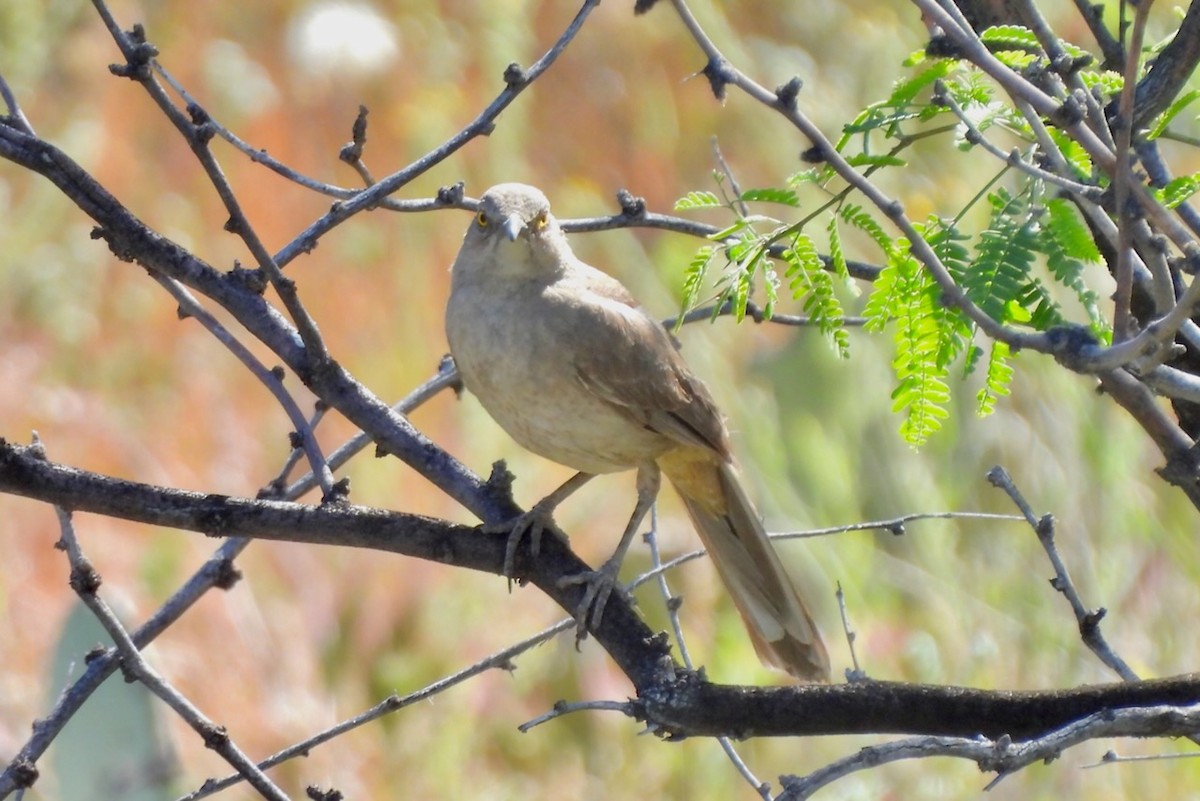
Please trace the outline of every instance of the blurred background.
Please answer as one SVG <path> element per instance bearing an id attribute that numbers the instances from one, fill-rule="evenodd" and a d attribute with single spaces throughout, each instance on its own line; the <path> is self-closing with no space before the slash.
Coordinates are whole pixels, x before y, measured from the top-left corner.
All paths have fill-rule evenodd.
<path id="1" fill-rule="evenodd" d="M 817 331 L 723 321 L 684 330 L 685 354 L 727 412 L 745 477 L 772 531 L 824 527 L 917 512 L 1014 510 L 983 476 L 994 463 L 1006 466 L 1037 512 L 1057 516 L 1060 548 L 1087 603 L 1110 610 L 1103 628 L 1115 649 L 1146 677 L 1196 670 L 1200 656 L 1191 623 L 1200 611 L 1195 511 L 1154 474 L 1160 454 L 1095 384 L 1032 354 L 1018 358 L 1015 392 L 985 421 L 973 415 L 977 378 L 966 380 L 943 431 L 918 453 L 901 442 L 891 407 L 890 337 L 851 332 L 852 359 L 842 361 Z M 138 269 L 89 237 L 91 222 L 47 182 L 0 162 L 0 436 L 23 443 L 37 430 L 52 460 L 145 482 L 252 497 L 278 470 L 287 452 L 289 424 L 267 392 Z M 227 128 L 308 176 L 350 187 L 359 179 L 337 156 L 361 103 L 370 109 L 366 162 L 378 177 L 401 168 L 457 132 L 501 91 L 504 66 L 540 58 L 579 9 L 575 3 L 508 0 L 144 3 L 110 4 L 123 28 L 141 21 L 167 69 Z M 563 613 L 533 589 L 507 590 L 505 580 L 384 554 L 256 542 L 238 562 L 246 577 L 229 592 L 212 592 L 149 650 L 153 664 L 252 755 L 260 758 L 396 693 L 407 693 L 557 621 Z M 501 116 L 497 128 L 397 193 L 421 198 L 460 180 L 474 198 L 492 183 L 514 179 L 542 186 L 563 218 L 616 212 L 615 192 L 625 187 L 664 213 L 688 190 L 713 189 L 713 137 L 744 188 L 782 184 L 809 144 L 783 121 L 734 91 L 722 105 L 696 73 L 705 63 L 668 6 L 635 19 L 630 1 L 600 6 L 558 62 Z M 293 795 L 309 784 L 337 787 L 349 797 L 755 798 L 712 740 L 660 743 L 615 714 L 573 714 L 520 735 L 515 728 L 561 699 L 625 699 L 632 689 L 597 647 L 562 638 L 521 657 L 514 673 L 495 671 L 345 737 L 271 773 Z M 850 664 L 832 593 L 842 584 L 864 670 L 875 678 L 999 688 L 1051 688 L 1114 679 L 1080 643 L 1069 607 L 1046 583 L 1051 571 L 1032 531 L 1022 524 L 960 520 L 912 523 L 904 536 L 861 531 L 780 546 L 817 603 L 838 676 Z M 0 6 L 0 66 L 37 131 L 76 158 L 140 218 L 220 269 L 250 261 L 196 159 L 138 86 L 107 71 L 120 55 L 91 6 L 77 0 L 5 0 Z M 396 400 L 433 374 L 446 346 L 441 323 L 450 265 L 470 217 L 458 211 L 402 215 L 381 211 L 357 215 L 288 268 L 338 360 L 384 399 Z M 695 2 L 695 12 L 730 60 L 768 87 L 802 77 L 801 107 L 831 136 L 864 104 L 884 97 L 926 35 L 912 6 L 899 2 Z M 75 606 L 51 508 L 0 495 L 0 762 L 14 755 L 100 635 L 66 629 Z M 216 548 L 214 540 L 79 514 L 75 524 L 111 601 L 131 626 L 140 623 Z M 1082 770 L 1108 746 L 1097 742 L 1001 782 L 993 798 L 1200 798 L 1200 767 L 1184 760 Z M 570 472 L 520 451 L 471 398 L 445 394 L 412 414 L 415 425 L 481 474 L 505 457 L 524 506 L 545 495 Z M 782 677 L 761 669 L 709 564 L 696 562 L 672 575 L 692 653 L 716 681 L 778 683 Z M 677 312 L 684 270 L 700 241 L 650 230 L 574 235 L 577 253 L 623 280 L 655 315 Z M 290 184 L 216 140 L 213 146 L 257 233 L 276 251 L 328 208 L 330 199 Z M 914 166 L 884 179 L 914 217 L 957 211 L 999 166 L 936 141 L 908 153 Z M 973 765 L 941 760 L 892 765 L 843 780 L 830 798 L 973 798 L 987 781 Z M 400 462 L 366 454 L 349 465 L 353 501 L 471 522 L 470 516 Z M 557 518 L 589 562 L 607 557 L 635 497 L 631 475 L 599 479 L 561 508 Z M 165 787 L 144 797 L 169 797 L 229 771 L 176 718 L 147 705 Z M 28 799 L 135 797 L 130 783 L 120 795 L 71 788 L 85 752 L 106 766 L 139 735 L 109 733 L 60 743 Z M 746 742 L 741 749 L 761 779 L 808 772 L 881 737 Z M 669 555 L 698 545 L 675 499 L 663 492 L 660 536 Z M 1043 6 L 1062 37 L 1092 46 L 1070 3 Z M 332 414 L 318 431 L 329 450 L 354 432 Z M 643 593 L 640 605 L 654 628 L 667 626 L 661 600 Z M 1120 753 L 1160 753 L 1168 744 L 1117 743 Z M 877 261 L 868 244 L 850 239 L 848 256 Z M 627 560 L 628 576 L 650 564 L 641 546 Z M 1163 5 L 1151 31 L 1161 36 L 1175 17 Z"/>

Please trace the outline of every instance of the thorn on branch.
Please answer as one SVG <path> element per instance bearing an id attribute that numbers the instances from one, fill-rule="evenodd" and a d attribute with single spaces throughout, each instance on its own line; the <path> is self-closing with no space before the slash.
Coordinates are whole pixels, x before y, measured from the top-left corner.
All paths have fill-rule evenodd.
<path id="1" fill-rule="evenodd" d="M 213 750 L 218 750 L 223 748 L 229 743 L 229 736 L 226 727 L 208 723 L 204 723 L 199 732 L 206 747 Z"/>
<path id="2" fill-rule="evenodd" d="M 69 580 L 69 585 L 78 595 L 94 595 L 103 583 L 99 574 L 86 559 L 81 557 L 78 562 L 71 570 Z"/>
<path id="3" fill-rule="evenodd" d="M 732 79 L 729 63 L 722 58 L 712 58 L 701 72 L 707 79 L 715 98 L 720 102 L 724 102 L 726 95 L 726 88 Z"/>
<path id="4" fill-rule="evenodd" d="M 344 504 L 348 499 L 350 495 L 350 491 L 351 481 L 349 477 L 344 477 L 332 485 L 330 493 L 322 498 L 321 505 L 333 505 Z"/>
<path id="5" fill-rule="evenodd" d="M 116 237 L 113 233 L 101 226 L 94 226 L 90 233 L 90 238 L 94 240 L 102 240 L 106 242 L 110 250 L 117 259 L 123 262 L 134 262 L 137 251 L 132 244 Z"/>
<path id="6" fill-rule="evenodd" d="M 1183 488 L 1196 486 L 1200 464 L 1200 442 L 1193 445 L 1185 451 L 1173 453 L 1168 459 L 1166 464 L 1156 470 L 1159 476 L 1172 485 Z"/>
<path id="7" fill-rule="evenodd" d="M 197 126 L 210 122 L 211 118 L 205 110 L 195 102 L 191 102 L 186 105 L 186 110 L 192 123 Z"/>
<path id="8" fill-rule="evenodd" d="M 452 185 L 440 187 L 437 192 L 436 197 L 436 201 L 439 205 L 448 206 L 456 206 L 462 203 L 464 196 L 465 185 L 460 181 Z"/>
<path id="9" fill-rule="evenodd" d="M 639 220 L 644 218 L 646 214 L 646 203 L 644 198 L 633 195 L 629 190 L 623 188 L 618 191 L 616 196 L 621 209 L 621 215 L 627 220 L 634 221 Z"/>
<path id="10" fill-rule="evenodd" d="M 512 488 L 515 477 L 508 469 L 506 461 L 502 459 L 494 462 L 485 486 L 489 494 L 501 501 L 513 502 Z"/>
<path id="11" fill-rule="evenodd" d="M 107 655 L 109 649 L 103 645 L 97 644 L 87 651 L 84 656 L 84 664 L 90 666 L 94 661 Z"/>
<path id="12" fill-rule="evenodd" d="M 243 575 L 241 571 L 236 567 L 234 561 L 229 557 L 218 562 L 215 567 L 215 573 L 212 579 L 212 584 L 215 588 L 227 591 L 231 589 L 242 579 Z"/>
<path id="13" fill-rule="evenodd" d="M 331 788 L 328 790 L 322 790 L 315 785 L 311 785 L 306 788 L 306 794 L 310 801 L 344 801 L 345 796 L 337 789 Z"/>
<path id="14" fill-rule="evenodd" d="M 205 496 L 205 505 L 197 511 L 197 527 L 210 537 L 225 537 L 229 528 L 230 511 L 229 507 L 230 499 L 227 495 L 212 493 Z"/>
<path id="15" fill-rule="evenodd" d="M 1085 615 L 1079 622 L 1079 629 L 1081 634 L 1085 641 L 1096 631 L 1100 623 L 1107 614 L 1107 609 L 1103 607 L 1099 607 Z"/>
<path id="16" fill-rule="evenodd" d="M 671 648 L 669 635 L 666 631 L 661 631 L 647 639 L 647 645 L 663 656 L 669 656 Z"/>
<path id="17" fill-rule="evenodd" d="M 940 33 L 930 38 L 925 48 L 926 55 L 933 58 L 961 58 L 964 54 L 961 48 L 955 41 L 945 34 Z"/>
<path id="18" fill-rule="evenodd" d="M 339 159 L 348 164 L 353 164 L 361 160 L 366 141 L 368 109 L 365 105 L 360 105 L 355 121 L 352 126 L 352 140 L 339 151 Z"/>
<path id="19" fill-rule="evenodd" d="M 1076 73 L 1094 64 L 1096 59 L 1090 54 L 1086 53 L 1073 57 L 1064 53 L 1054 60 L 1053 65 L 1054 69 L 1065 78 L 1069 79 Z"/>
<path id="20" fill-rule="evenodd" d="M 259 269 L 248 269 L 235 262 L 234 267 L 225 274 L 227 278 L 255 294 L 262 295 L 265 291 L 269 283 L 265 274 Z"/>
<path id="21" fill-rule="evenodd" d="M 788 82 L 779 86 L 775 89 L 775 93 L 778 105 L 782 108 L 790 110 L 795 108 L 798 96 L 803 86 L 802 80 L 797 76 L 791 78 Z"/>
<path id="22" fill-rule="evenodd" d="M 820 164 L 826 162 L 827 159 L 823 148 L 820 144 L 815 144 L 800 153 L 800 158 L 802 162 L 810 164 Z"/>
<path id="23" fill-rule="evenodd" d="M 1084 104 L 1072 93 L 1063 102 L 1050 116 L 1050 121 L 1058 128 L 1068 128 L 1082 121 L 1085 117 L 1086 110 Z"/>
<path id="24" fill-rule="evenodd" d="M 506 85 L 510 89 L 518 89 L 523 87 L 528 81 L 528 76 L 526 70 L 517 63 L 512 61 L 505 69 L 503 75 L 503 79 Z"/>
<path id="25" fill-rule="evenodd" d="M 950 107 L 951 103 L 947 93 L 945 83 L 939 79 L 934 82 L 930 100 L 932 105 L 939 107 Z"/>
<path id="26" fill-rule="evenodd" d="M 1051 354 L 1060 364 L 1075 372 L 1084 372 L 1089 358 L 1100 343 L 1090 330 L 1080 325 L 1061 325 L 1051 328 L 1046 332 Z"/>
<path id="27" fill-rule="evenodd" d="M 25 789 L 33 786 L 39 777 L 39 772 L 35 764 L 27 758 L 20 757 L 11 764 L 14 784 L 17 789 Z"/>
<path id="28" fill-rule="evenodd" d="M 133 44 L 126 56 L 126 64 L 109 64 L 109 70 L 113 75 L 139 81 L 148 80 L 151 74 L 150 63 L 159 53 L 155 46 L 146 41 L 144 27 L 139 23 L 125 34 Z"/>

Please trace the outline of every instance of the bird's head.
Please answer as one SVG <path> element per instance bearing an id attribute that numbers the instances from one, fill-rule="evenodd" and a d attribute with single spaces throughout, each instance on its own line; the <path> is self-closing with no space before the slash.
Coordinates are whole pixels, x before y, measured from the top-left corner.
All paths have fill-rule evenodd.
<path id="1" fill-rule="evenodd" d="M 475 217 L 467 231 L 456 267 L 486 268 L 516 274 L 556 274 L 570 253 L 569 246 L 550 210 L 550 203 L 541 191 L 532 186 L 516 183 L 503 183 L 488 189 L 481 197 Z"/>

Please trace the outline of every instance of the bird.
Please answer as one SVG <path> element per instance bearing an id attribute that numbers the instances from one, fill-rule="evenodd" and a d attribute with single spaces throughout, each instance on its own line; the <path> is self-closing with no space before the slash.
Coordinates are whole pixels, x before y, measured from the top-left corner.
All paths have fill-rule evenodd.
<path id="1" fill-rule="evenodd" d="M 521 516 L 498 528 L 509 533 L 504 569 L 511 578 L 513 554 L 524 536 L 536 556 L 543 530 L 555 531 L 553 509 L 595 475 L 636 470 L 637 501 L 615 552 L 599 569 L 564 578 L 563 584 L 583 584 L 585 592 L 576 616 L 580 638 L 599 623 L 606 603 L 617 584 L 621 562 L 659 490 L 663 473 L 674 487 L 743 620 L 760 660 L 803 681 L 829 681 L 829 656 L 813 617 L 786 571 L 737 475 L 727 426 L 708 389 L 690 369 L 670 332 L 644 309 L 618 280 L 576 258 L 542 191 L 523 183 L 502 183 L 483 193 L 451 270 L 451 288 L 445 315 L 446 338 L 463 383 L 488 413 L 521 447 L 579 472 Z"/>

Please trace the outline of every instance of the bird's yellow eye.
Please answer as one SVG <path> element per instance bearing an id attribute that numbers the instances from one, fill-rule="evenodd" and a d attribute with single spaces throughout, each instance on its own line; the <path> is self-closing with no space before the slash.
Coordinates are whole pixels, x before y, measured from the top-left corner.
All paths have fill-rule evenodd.
<path id="1" fill-rule="evenodd" d="M 532 226 L 533 230 L 538 231 L 542 230 L 547 226 L 548 222 L 547 215 L 543 212 L 536 217 L 532 222 Z"/>
<path id="2" fill-rule="evenodd" d="M 483 211 L 479 211 L 476 216 L 476 224 L 481 228 L 485 228 L 488 226 L 489 222 L 487 215 Z"/>

